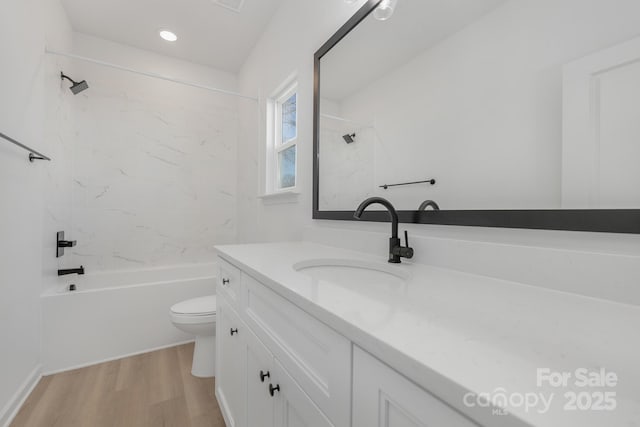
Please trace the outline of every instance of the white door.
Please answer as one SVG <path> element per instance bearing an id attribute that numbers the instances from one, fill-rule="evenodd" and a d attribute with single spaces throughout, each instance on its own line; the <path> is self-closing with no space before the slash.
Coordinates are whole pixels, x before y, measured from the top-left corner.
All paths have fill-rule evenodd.
<path id="1" fill-rule="evenodd" d="M 217 342 L 216 353 L 216 396 L 228 427 L 245 427 L 246 377 L 246 365 L 244 361 L 246 345 L 242 336 L 248 331 L 224 299 L 219 296 L 217 310 L 216 337 Z"/>
<path id="2" fill-rule="evenodd" d="M 247 329 L 246 337 L 247 383 L 247 427 L 274 427 L 274 414 L 275 398 L 270 395 L 269 386 L 272 382 L 273 375 L 273 356 L 257 337 L 252 332 Z"/>
<path id="3" fill-rule="evenodd" d="M 640 168 L 638 164 L 640 157 L 640 37 L 598 52 L 564 66 L 563 149 L 562 197 L 563 208 L 623 209 L 640 208 Z"/>
<path id="4" fill-rule="evenodd" d="M 273 380 L 269 385 L 275 399 L 275 425 L 279 427 L 334 427 L 328 419 L 285 370 L 276 358 L 274 360 L 274 372 Z"/>
<path id="5" fill-rule="evenodd" d="M 386 365 L 364 351 L 355 346 L 353 365 L 353 427 L 465 427 L 478 426 L 457 412 Z"/>

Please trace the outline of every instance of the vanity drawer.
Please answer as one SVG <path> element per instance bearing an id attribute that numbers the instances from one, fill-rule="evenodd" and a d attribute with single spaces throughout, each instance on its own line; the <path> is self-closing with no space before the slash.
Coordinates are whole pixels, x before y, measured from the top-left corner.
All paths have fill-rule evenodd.
<path id="1" fill-rule="evenodd" d="M 243 274 L 243 317 L 248 326 L 265 344 L 304 391 L 329 418 L 335 426 L 350 426 L 351 366 L 351 345 L 347 339 L 313 317 L 306 313 L 247 274 Z"/>
<path id="2" fill-rule="evenodd" d="M 218 259 L 219 272 L 217 280 L 217 289 L 218 293 L 223 293 L 230 305 L 237 310 L 239 310 L 240 297 L 241 293 L 241 271 L 236 267 L 220 257 Z"/>

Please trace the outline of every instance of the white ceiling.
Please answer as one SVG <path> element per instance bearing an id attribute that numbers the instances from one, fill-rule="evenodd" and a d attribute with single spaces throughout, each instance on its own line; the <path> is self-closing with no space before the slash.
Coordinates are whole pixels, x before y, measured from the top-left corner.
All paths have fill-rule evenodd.
<path id="1" fill-rule="evenodd" d="M 420 53 L 432 47 L 501 5 L 508 0 L 399 0 L 394 13 L 391 18 L 385 21 L 377 21 L 371 14 L 363 21 L 321 59 L 321 97 L 336 101 L 340 101 L 371 84 L 410 60 Z"/>
<path id="2" fill-rule="evenodd" d="M 226 71 L 237 72 L 258 40 L 269 21 L 283 0 L 245 0 L 239 14 L 216 4 L 211 0 L 61 0 L 75 31 L 202 64 Z M 157 33 L 161 29 L 168 29 L 178 34 L 179 40 L 172 43 L 162 40 Z"/>

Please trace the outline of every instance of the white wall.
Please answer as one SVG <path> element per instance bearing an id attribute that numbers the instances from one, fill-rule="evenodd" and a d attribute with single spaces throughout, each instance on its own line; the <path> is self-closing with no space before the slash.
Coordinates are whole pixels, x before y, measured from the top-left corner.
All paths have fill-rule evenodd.
<path id="1" fill-rule="evenodd" d="M 75 97 L 68 89 L 69 83 L 56 83 L 49 110 L 52 139 L 60 146 L 67 146 L 64 152 L 67 170 L 57 170 L 56 187 L 47 201 L 47 210 L 61 212 L 60 201 L 71 206 L 46 231 L 51 238 L 57 230 L 65 230 L 69 239 L 78 240 L 78 245 L 61 258 L 55 268 L 84 266 L 88 272 L 208 262 L 216 260 L 212 245 L 234 242 L 236 235 L 236 182 L 235 167 L 238 130 L 238 100 L 234 97 L 137 75 L 72 59 L 70 76 L 77 80 L 86 79 L 90 88 Z M 236 78 L 232 74 L 77 33 L 73 37 L 73 53 L 144 71 L 162 74 L 232 91 L 236 91 Z"/>
<path id="2" fill-rule="evenodd" d="M 23 395 L 38 377 L 40 360 L 40 295 L 42 277 L 43 183 L 45 165 L 42 161 L 31 164 L 27 161 L 27 153 L 0 140 L 0 234 L 3 240 L 0 250 L 0 367 L 0 425 L 4 424 L 18 405 Z M 7 0 L 0 3 L 0 38 L 3 42 L 0 51 L 0 94 L 0 131 L 49 155 L 50 145 L 44 134 L 44 81 L 45 43 L 65 43 L 71 32 L 63 11 L 56 1 L 40 0 Z"/>
<path id="3" fill-rule="evenodd" d="M 238 202 L 238 237 L 240 242 L 247 242 L 301 239 L 303 226 L 310 223 L 312 178 L 311 174 L 313 94 L 313 54 L 355 11 L 363 0 L 348 5 L 342 0 L 285 0 L 275 15 L 239 73 L 239 88 L 242 93 L 261 93 L 261 109 L 259 114 L 241 111 L 243 132 L 238 145 L 238 192 L 240 196 Z M 264 200 L 257 198 L 263 191 L 265 140 L 264 130 L 266 98 L 293 73 L 298 73 L 298 169 L 297 191 L 301 193 L 299 197 L 285 200 Z"/>
<path id="4" fill-rule="evenodd" d="M 340 0 L 318 2 L 313 0 L 289 0 L 282 5 L 240 73 L 239 83 L 240 89 L 267 94 L 293 71 L 297 71 L 300 85 L 299 176 L 301 194 L 294 204 L 269 204 L 259 199 L 261 175 L 260 166 L 264 137 L 256 137 L 261 125 L 254 117 L 243 113 L 240 121 L 253 128 L 240 139 L 239 154 L 238 187 L 243 196 L 239 201 L 239 239 L 244 242 L 274 241 L 307 238 L 334 245 L 349 246 L 359 250 L 365 249 L 355 242 L 372 233 L 379 239 L 379 247 L 368 243 L 368 250 L 377 250 L 383 258 L 390 224 L 325 221 L 312 221 L 312 108 L 313 54 L 348 18 L 363 2 L 351 6 Z M 488 275 L 494 275 L 535 285 L 575 292 L 587 289 L 584 293 L 623 301 L 625 294 L 634 296 L 630 302 L 638 302 L 637 284 L 640 280 L 640 274 L 634 266 L 640 264 L 640 236 L 590 233 L 437 226 L 409 225 L 410 236 L 422 236 L 427 242 L 420 246 L 420 258 L 423 262 Z M 518 268 L 506 268 L 515 264 Z M 586 271 L 599 272 L 590 275 Z M 589 270 L 581 269 L 588 264 Z"/>

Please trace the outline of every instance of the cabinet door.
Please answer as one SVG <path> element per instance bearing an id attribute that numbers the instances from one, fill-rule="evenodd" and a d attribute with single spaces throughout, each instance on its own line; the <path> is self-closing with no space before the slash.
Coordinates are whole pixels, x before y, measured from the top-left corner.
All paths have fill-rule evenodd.
<path id="1" fill-rule="evenodd" d="M 247 427 L 274 427 L 274 399 L 269 392 L 269 385 L 274 377 L 273 368 L 273 356 L 269 351 L 255 335 L 251 331 L 247 330 L 246 336 L 247 386 Z"/>
<path id="2" fill-rule="evenodd" d="M 353 376 L 353 427 L 427 427 L 436 426 L 459 427 L 471 427 L 477 425 L 451 408 L 426 391 L 414 384 L 406 378 L 361 349 L 354 347 Z"/>
<path id="3" fill-rule="evenodd" d="M 333 426 L 329 420 L 285 370 L 278 361 L 274 358 L 274 373 L 273 382 L 269 385 L 279 389 L 274 391 L 275 405 L 275 425 L 279 427 L 331 427 Z"/>
<path id="4" fill-rule="evenodd" d="M 218 297 L 217 311 L 216 334 L 217 345 L 216 350 L 216 396 L 226 422 L 227 427 L 245 427 L 246 379 L 246 364 L 244 360 L 246 356 L 246 345 L 242 339 L 247 330 L 224 298 Z"/>

